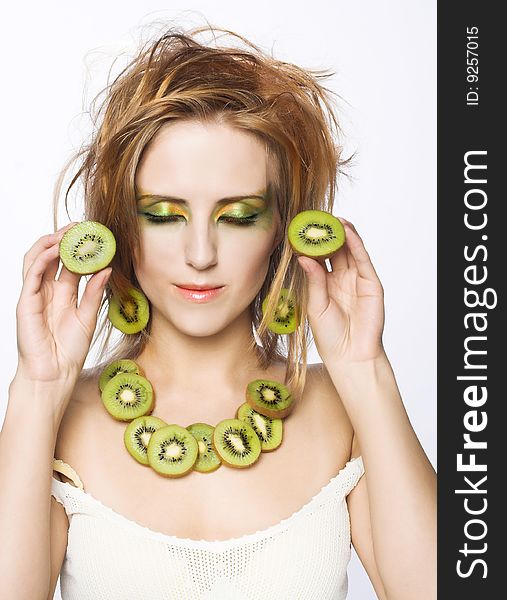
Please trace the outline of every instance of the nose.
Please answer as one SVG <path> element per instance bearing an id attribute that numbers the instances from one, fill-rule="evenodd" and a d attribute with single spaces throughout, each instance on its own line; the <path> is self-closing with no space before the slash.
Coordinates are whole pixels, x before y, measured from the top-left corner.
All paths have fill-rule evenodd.
<path id="1" fill-rule="evenodd" d="M 217 262 L 217 246 L 216 233 L 215 229 L 206 218 L 196 218 L 191 221 L 186 229 L 185 252 L 185 259 L 187 264 L 198 270 L 204 270 L 214 266 Z"/>

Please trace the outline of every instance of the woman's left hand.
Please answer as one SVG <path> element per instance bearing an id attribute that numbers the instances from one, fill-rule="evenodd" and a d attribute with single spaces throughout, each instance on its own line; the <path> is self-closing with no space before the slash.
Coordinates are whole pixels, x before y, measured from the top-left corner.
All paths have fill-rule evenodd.
<path id="1" fill-rule="evenodd" d="M 305 271 L 307 277 L 309 298 L 308 307 L 308 318 L 317 349 L 323 361 L 342 362 L 360 362 L 375 359 L 383 353 L 382 336 L 384 324 L 384 290 L 361 239 L 353 225 L 344 219 L 339 218 L 345 227 L 346 243 L 329 259 L 333 270 L 328 272 L 323 260 L 318 260 L 307 257 L 298 257 L 298 262 Z"/>

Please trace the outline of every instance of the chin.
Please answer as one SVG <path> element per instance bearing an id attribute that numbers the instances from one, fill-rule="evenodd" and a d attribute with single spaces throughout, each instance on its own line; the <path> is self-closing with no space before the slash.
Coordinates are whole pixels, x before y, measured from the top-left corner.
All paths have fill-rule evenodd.
<path id="1" fill-rule="evenodd" d="M 214 335 L 220 332 L 227 324 L 220 321 L 209 316 L 201 318 L 196 318 L 195 315 L 182 320 L 178 322 L 173 322 L 173 326 L 179 330 L 183 334 L 193 337 L 206 337 Z"/>

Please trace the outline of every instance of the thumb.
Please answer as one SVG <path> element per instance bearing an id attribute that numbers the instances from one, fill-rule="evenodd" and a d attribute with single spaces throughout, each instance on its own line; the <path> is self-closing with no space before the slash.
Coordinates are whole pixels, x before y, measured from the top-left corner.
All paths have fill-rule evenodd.
<path id="1" fill-rule="evenodd" d="M 112 268 L 110 267 L 99 272 L 95 273 L 87 283 L 78 310 L 82 319 L 85 323 L 90 324 L 92 330 L 95 326 L 98 312 L 103 295 L 104 288 L 112 272 Z"/>
<path id="2" fill-rule="evenodd" d="M 310 319 L 319 316 L 327 307 L 329 303 L 328 289 L 327 288 L 326 268 L 316 260 L 308 257 L 299 256 L 298 262 L 305 272 L 308 286 L 309 299 L 308 304 L 308 315 Z"/>

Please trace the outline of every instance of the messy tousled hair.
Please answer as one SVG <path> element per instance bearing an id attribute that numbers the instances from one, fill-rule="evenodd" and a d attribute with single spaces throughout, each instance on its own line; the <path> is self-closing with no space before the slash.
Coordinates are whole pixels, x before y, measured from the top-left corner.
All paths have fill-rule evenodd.
<path id="1" fill-rule="evenodd" d="M 281 215 L 284 238 L 272 254 L 264 283 L 250 307 L 253 329 L 250 351 L 259 352 L 261 366 L 266 369 L 275 360 L 287 360 L 285 383 L 298 399 L 305 385 L 310 332 L 307 320 L 307 292 L 304 275 L 287 241 L 287 225 L 298 212 L 309 209 L 332 211 L 338 176 L 347 161 L 341 158 L 341 148 L 337 142 L 340 129 L 330 95 L 335 93 L 319 84 L 319 80 L 333 75 L 333 71 L 306 69 L 273 58 L 239 34 L 209 24 L 186 31 L 172 25 L 140 47 L 132 61 L 94 98 L 90 113 L 94 126 L 91 141 L 73 156 L 62 172 L 56 185 L 53 205 L 55 230 L 58 201 L 66 171 L 81 156 L 82 163 L 66 190 L 65 205 L 71 188 L 80 179 L 84 189 L 84 219 L 103 222 L 114 234 L 118 246 L 99 314 L 99 323 L 92 345 L 102 337 L 96 370 L 116 358 L 137 358 L 150 338 L 151 321 L 139 334 L 122 335 L 115 345 L 111 344 L 112 325 L 107 317 L 107 306 L 112 295 L 125 299 L 131 286 L 141 289 L 134 272 L 132 257 L 139 254 L 140 235 L 136 205 L 135 173 L 146 147 L 163 126 L 182 119 L 224 123 L 255 135 L 265 147 L 270 167 L 269 186 Z M 300 311 L 300 325 L 295 332 L 286 336 L 277 335 L 267 328 L 282 287 L 288 288 L 297 298 Z M 237 45 L 217 45 L 216 32 L 232 36 Z M 198 41 L 199 35 L 212 32 L 214 43 Z M 262 301 L 269 293 L 270 300 L 263 317 Z M 105 94 L 97 111 L 96 103 Z"/>

